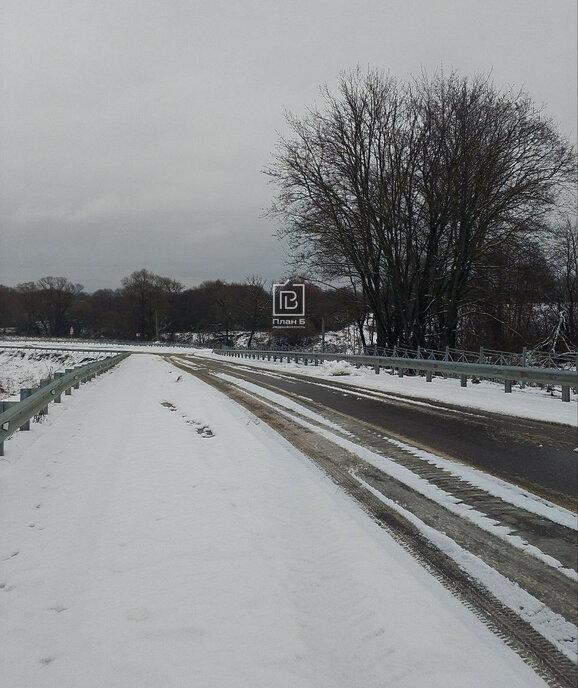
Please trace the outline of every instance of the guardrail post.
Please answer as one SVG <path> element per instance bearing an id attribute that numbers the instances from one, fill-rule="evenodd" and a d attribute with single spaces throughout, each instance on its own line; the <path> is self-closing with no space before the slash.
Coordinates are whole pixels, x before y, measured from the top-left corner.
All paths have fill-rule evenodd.
<path id="1" fill-rule="evenodd" d="M 505 393 L 511 393 L 512 391 L 512 380 L 505 380 L 504 383 L 504 389 Z"/>
<path id="2" fill-rule="evenodd" d="M 398 376 L 401 378 L 405 377 L 404 376 L 404 370 L 401 366 L 398 370 Z"/>
<path id="3" fill-rule="evenodd" d="M 467 375 L 460 375 L 460 381 L 461 387 L 467 387 Z"/>
<path id="4" fill-rule="evenodd" d="M 78 390 L 80 386 L 80 380 L 78 376 L 75 376 L 76 381 L 73 386 L 75 387 L 73 388 Z"/>
<path id="5" fill-rule="evenodd" d="M 428 369 L 426 372 L 426 382 L 432 382 L 433 373 L 432 370 Z"/>
<path id="6" fill-rule="evenodd" d="M 319 362 L 319 360 L 316 356 L 314 359 L 314 365 L 317 366 L 318 366 Z"/>
<path id="7" fill-rule="evenodd" d="M 380 365 L 378 364 L 377 363 L 374 367 L 375 374 L 379 374 L 380 372 Z"/>
<path id="8" fill-rule="evenodd" d="M 32 394 L 33 390 L 30 388 L 22 388 L 20 391 L 20 402 L 27 398 Z M 19 428 L 22 431 L 30 431 L 30 418 Z"/>
<path id="9" fill-rule="evenodd" d="M 303 361 L 304 365 L 307 366 L 308 364 L 308 359 L 305 357 Z"/>
<path id="10" fill-rule="evenodd" d="M 522 367 L 526 368 L 527 364 L 527 347 L 523 347 L 522 356 Z M 525 382 L 522 382 L 521 385 L 522 389 L 526 387 Z"/>
<path id="11" fill-rule="evenodd" d="M 562 401 L 565 402 L 570 402 L 570 387 L 568 386 L 563 385 L 562 388 Z"/>
<path id="12" fill-rule="evenodd" d="M 70 387 L 66 390 L 65 391 L 65 395 L 71 395 L 72 393 L 72 387 Z M 74 370 L 72 369 L 66 369 L 65 372 L 65 374 L 71 373 Z"/>

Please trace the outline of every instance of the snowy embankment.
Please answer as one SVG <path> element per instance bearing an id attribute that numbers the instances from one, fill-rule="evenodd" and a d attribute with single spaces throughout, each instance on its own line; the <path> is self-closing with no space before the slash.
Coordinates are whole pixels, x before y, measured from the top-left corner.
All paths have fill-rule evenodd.
<path id="1" fill-rule="evenodd" d="M 5 399 L 17 394 L 22 387 L 37 387 L 41 379 L 50 377 L 56 372 L 61 372 L 68 368 L 76 367 L 105 357 L 110 354 L 95 352 L 90 353 L 82 351 L 74 352 L 52 350 L 10 349 L 0 348 L 0 399 Z"/>
<path id="2" fill-rule="evenodd" d="M 459 380 L 451 378 L 434 377 L 431 383 L 427 383 L 424 377 L 407 375 L 402 378 L 382 370 L 378 376 L 371 368 L 356 368 L 344 360 L 326 362 L 317 366 L 300 363 L 286 363 L 240 358 L 234 358 L 215 353 L 210 350 L 198 350 L 195 355 L 212 358 L 235 365 L 294 373 L 322 380 L 331 385 L 333 381 L 365 389 L 369 395 L 373 393 L 396 395 L 450 404 L 456 406 L 568 425 L 576 427 L 578 423 L 578 396 L 572 389 L 570 403 L 561 402 L 560 388 L 551 392 L 536 386 L 513 386 L 512 393 L 505 394 L 503 384 L 483 380 L 476 384 L 469 382 L 466 388 L 461 388 Z"/>
<path id="3" fill-rule="evenodd" d="M 196 379 L 180 372 L 155 356 L 132 356 L 114 371 L 99 378 L 50 412 L 47 422 L 8 441 L 6 460 L 0 463 L 1 644 L 0 672 L 10 688 L 53 687 L 164 688 L 187 686 L 290 688 L 373 686 L 463 688 L 496 685 L 525 688 L 545 685 L 528 667 L 304 456 L 252 415 Z"/>

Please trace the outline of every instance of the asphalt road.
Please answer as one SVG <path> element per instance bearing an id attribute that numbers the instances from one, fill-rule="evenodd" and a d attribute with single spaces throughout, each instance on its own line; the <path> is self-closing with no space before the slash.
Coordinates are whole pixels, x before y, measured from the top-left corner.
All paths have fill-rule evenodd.
<path id="1" fill-rule="evenodd" d="M 567 507 L 576 509 L 578 484 L 578 434 L 577 430 L 571 427 L 456 407 L 438 402 L 387 394 L 342 384 L 335 380 L 317 380 L 292 373 L 253 369 L 238 363 L 196 357 L 191 357 L 195 365 L 205 369 L 207 373 L 223 373 L 233 375 L 281 394 L 298 395 L 297 401 L 319 412 L 321 406 L 374 426 L 384 433 L 431 452 L 476 467 L 514 483 Z"/>

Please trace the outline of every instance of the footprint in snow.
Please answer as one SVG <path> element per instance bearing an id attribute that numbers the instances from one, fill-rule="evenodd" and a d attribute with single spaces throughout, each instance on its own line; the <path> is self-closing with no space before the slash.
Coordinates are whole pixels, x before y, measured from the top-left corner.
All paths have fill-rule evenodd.
<path id="1" fill-rule="evenodd" d="M 138 607 L 127 610 L 126 617 L 129 621 L 141 622 L 147 620 L 151 615 L 149 610 L 145 607 Z"/>
<path id="2" fill-rule="evenodd" d="M 201 437 L 206 438 L 214 437 L 215 435 L 210 427 L 196 420 L 188 418 L 185 414 L 180 414 L 187 424 L 194 426 L 196 431 Z M 172 412 L 178 411 L 176 407 L 172 402 L 168 401 L 161 401 L 161 405 L 166 408 Z"/>
<path id="3" fill-rule="evenodd" d="M 61 613 L 69 609 L 68 608 L 68 607 L 61 605 L 55 605 L 50 607 L 49 606 L 49 610 L 57 613 Z"/>

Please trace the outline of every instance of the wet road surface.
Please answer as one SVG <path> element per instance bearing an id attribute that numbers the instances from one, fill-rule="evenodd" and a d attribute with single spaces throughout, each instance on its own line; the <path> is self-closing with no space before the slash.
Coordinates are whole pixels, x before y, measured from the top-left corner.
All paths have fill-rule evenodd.
<path id="1" fill-rule="evenodd" d="M 567 426 L 455 407 L 435 401 L 429 401 L 346 385 L 332 379 L 318 380 L 296 374 L 279 371 L 260 370 L 239 364 L 191 356 L 194 363 L 212 372 L 233 375 L 276 392 L 298 397 L 298 402 L 313 409 L 319 405 L 372 425 L 385 433 L 432 453 L 468 464 L 521 486 L 568 508 L 576 509 L 578 483 L 578 433 L 576 429 Z"/>

